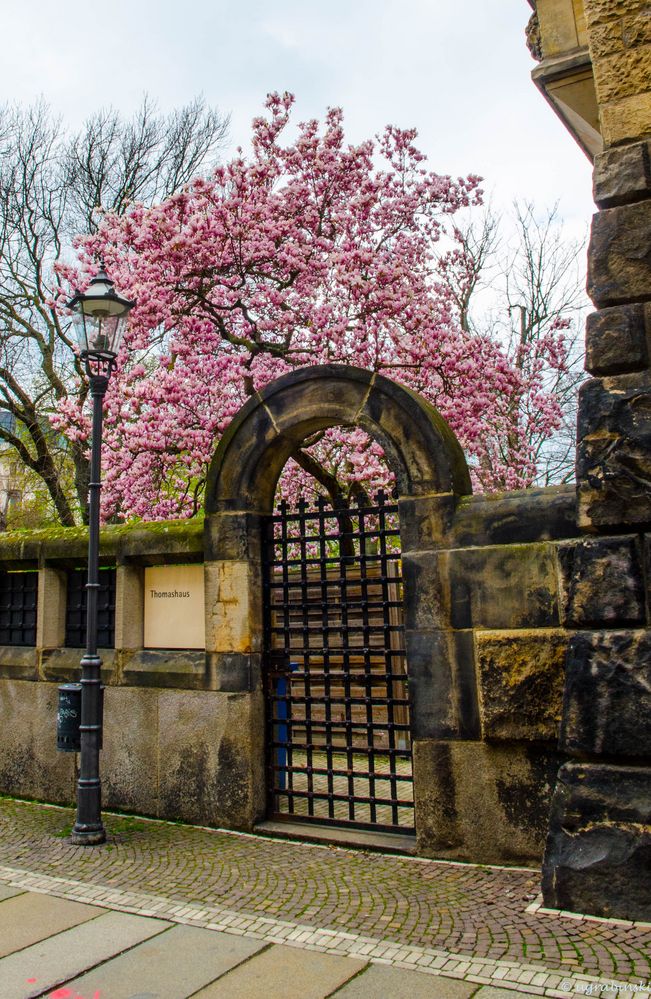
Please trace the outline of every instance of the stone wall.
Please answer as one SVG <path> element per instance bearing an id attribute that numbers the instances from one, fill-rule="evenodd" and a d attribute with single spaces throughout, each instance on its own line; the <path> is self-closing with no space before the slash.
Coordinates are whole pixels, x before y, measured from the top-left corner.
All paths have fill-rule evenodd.
<path id="1" fill-rule="evenodd" d="M 117 566 L 115 648 L 102 650 L 102 681 L 106 684 L 104 746 L 102 757 L 103 796 L 106 805 L 151 815 L 224 826 L 247 827 L 252 809 L 251 798 L 265 793 L 241 777 L 241 760 L 233 749 L 233 731 L 241 738 L 251 731 L 256 744 L 248 754 L 262 753 L 262 735 L 251 723 L 252 704 L 247 696 L 220 692 L 202 651 L 143 649 L 143 578 L 146 565 L 203 562 L 203 520 L 106 528 L 101 533 L 101 564 Z M 0 792 L 68 804 L 75 801 L 76 756 L 55 751 L 55 720 L 58 683 L 79 679 L 80 649 L 62 648 L 65 631 L 66 570 L 86 565 L 87 533 L 80 528 L 0 535 L 0 564 L 3 570 L 39 569 L 37 644 L 36 648 L 0 647 Z"/>
<path id="2" fill-rule="evenodd" d="M 561 770 L 553 808 L 543 881 L 545 903 L 555 907 L 630 918 L 649 918 L 651 890 L 648 860 L 651 844 L 651 640 L 644 580 L 649 578 L 651 507 L 651 374 L 648 340 L 651 318 L 651 184 L 649 141 L 609 148 L 595 159 L 594 196 L 600 211 L 594 216 L 589 254 L 588 290 L 598 310 L 588 317 L 586 332 L 586 368 L 593 377 L 582 387 L 579 403 L 577 456 L 578 526 L 586 535 L 582 554 L 572 567 L 580 605 L 579 628 L 569 647 L 560 747 L 579 761 Z M 590 25 L 596 30 L 598 51 L 607 29 L 619 38 L 626 22 L 621 16 L 625 4 L 608 4 L 586 8 Z M 605 78 L 618 57 L 595 62 L 595 75 Z"/>
<path id="3" fill-rule="evenodd" d="M 650 919 L 651 895 L 651 633 L 648 626 L 651 510 L 651 378 L 649 340 L 651 315 L 651 10 L 645 0 L 584 0 L 584 47 L 591 63 L 603 150 L 594 157 L 594 197 L 599 211 L 594 215 L 588 262 L 588 290 L 597 310 L 588 318 L 586 332 L 586 370 L 593 376 L 582 388 L 579 403 L 577 451 L 578 525 L 585 537 L 563 556 L 563 571 L 573 605 L 571 623 L 576 629 L 568 648 L 559 748 L 575 760 L 561 769 L 554 797 L 544 866 L 543 893 L 548 906 L 608 916 Z M 538 0 L 543 54 L 556 33 L 565 31 L 568 0 Z"/>
<path id="4" fill-rule="evenodd" d="M 466 497 L 449 509 L 446 518 L 427 518 L 403 533 L 405 590 L 418 590 L 422 599 L 405 607 L 413 722 L 417 844 L 419 853 L 491 862 L 541 859 L 553 779 L 561 762 L 556 746 L 561 718 L 564 656 L 584 593 L 572 588 L 572 569 L 583 546 L 576 538 L 574 490 L 562 488 L 490 497 Z M 249 651 L 259 640 L 240 587 L 206 588 L 208 635 L 215 626 L 228 650 L 202 652 L 142 649 L 142 575 L 146 565 L 204 561 L 204 539 L 211 554 L 215 530 L 199 521 L 105 528 L 101 540 L 101 563 L 117 565 L 116 649 L 102 651 L 106 701 L 102 771 L 105 804 L 129 811 L 248 830 L 265 815 L 264 724 L 259 654 Z M 0 792 L 66 803 L 74 801 L 75 756 L 55 751 L 56 684 L 78 678 L 80 649 L 64 649 L 65 570 L 85 564 L 85 531 L 63 530 L 0 536 L 0 564 L 3 569 L 39 569 L 37 648 L 0 647 Z M 234 614 L 239 622 L 237 639 L 228 623 Z M 415 525 L 408 509 L 402 508 L 403 523 Z"/>
<path id="5" fill-rule="evenodd" d="M 413 734 L 417 847 L 419 854 L 488 862 L 540 862 L 547 828 L 551 794 L 560 764 L 590 743 L 618 738 L 619 689 L 611 688 L 608 712 L 584 677 L 599 685 L 593 666 L 595 639 L 616 624 L 628 624 L 636 641 L 644 641 L 647 610 L 642 571 L 643 549 L 637 535 L 581 538 L 577 531 L 575 490 L 569 486 L 484 497 L 406 499 L 400 500 L 405 592 L 419 595 L 405 606 Z M 106 724 L 102 768 L 105 804 L 136 812 L 247 830 L 265 817 L 264 754 L 264 708 L 261 688 L 260 623 L 245 587 L 225 580 L 206 587 L 207 651 L 143 650 L 142 597 L 144 567 L 153 564 L 203 562 L 208 580 L 215 548 L 215 521 L 201 521 L 105 528 L 101 540 L 101 562 L 117 566 L 116 649 L 102 651 L 106 689 Z M 5 569 L 38 568 L 40 588 L 36 649 L 0 648 L 0 791 L 70 804 L 74 800 L 75 756 L 55 752 L 56 685 L 77 677 L 80 650 L 62 648 L 66 569 L 85 564 L 86 538 L 82 529 L 0 536 L 0 565 Z M 228 542 L 239 566 L 258 559 L 257 523 L 248 523 L 240 534 L 229 521 Z M 622 669 L 622 694 L 635 671 Z M 635 644 L 617 649 L 617 655 L 635 655 Z M 611 643 L 625 633 L 608 630 Z M 216 633 L 223 649 L 210 648 Z M 597 726 L 591 705 L 599 704 Z"/>

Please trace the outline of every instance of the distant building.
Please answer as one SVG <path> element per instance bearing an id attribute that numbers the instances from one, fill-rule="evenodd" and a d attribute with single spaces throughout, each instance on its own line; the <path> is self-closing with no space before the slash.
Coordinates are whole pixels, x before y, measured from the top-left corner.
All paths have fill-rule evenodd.
<path id="1" fill-rule="evenodd" d="M 0 530 L 5 530 L 8 516 L 11 509 L 22 505 L 25 493 L 22 464 L 11 447 L 0 441 Z M 0 427 L 11 432 L 15 431 L 15 417 L 9 412 L 0 412 Z"/>

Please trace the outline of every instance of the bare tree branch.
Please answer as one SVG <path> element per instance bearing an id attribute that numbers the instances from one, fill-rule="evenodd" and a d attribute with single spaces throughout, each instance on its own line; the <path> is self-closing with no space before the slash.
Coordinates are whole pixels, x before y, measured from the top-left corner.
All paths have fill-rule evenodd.
<path id="1" fill-rule="evenodd" d="M 95 231 L 100 210 L 124 211 L 135 200 L 149 205 L 169 196 L 202 171 L 211 170 L 227 133 L 228 120 L 199 98 L 170 114 L 161 114 L 147 96 L 131 121 L 111 109 L 97 111 L 76 134 L 68 134 L 43 100 L 28 108 L 0 106 L 0 408 L 12 414 L 18 428 L 14 433 L 0 427 L 0 441 L 43 481 L 61 523 L 72 524 L 87 517 L 88 462 L 85 443 L 66 441 L 51 429 L 49 418 L 63 400 L 74 398 L 83 404 L 88 389 L 69 332 L 52 305 L 61 283 L 53 265 L 70 257 L 73 236 Z"/>

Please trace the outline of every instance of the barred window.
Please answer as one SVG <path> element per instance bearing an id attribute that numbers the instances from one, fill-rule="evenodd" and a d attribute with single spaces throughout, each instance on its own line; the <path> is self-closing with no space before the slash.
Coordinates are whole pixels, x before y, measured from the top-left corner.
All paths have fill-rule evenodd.
<path id="1" fill-rule="evenodd" d="M 71 648 L 86 646 L 87 594 L 86 586 L 87 580 L 87 570 L 69 570 L 67 577 L 66 632 L 65 645 Z M 115 568 L 100 568 L 99 574 L 97 646 L 103 648 L 114 648 L 116 573 Z"/>
<path id="2" fill-rule="evenodd" d="M 36 646 L 36 629 L 38 578 L 38 571 L 5 572 L 0 574 L 0 645 L 27 646 Z"/>

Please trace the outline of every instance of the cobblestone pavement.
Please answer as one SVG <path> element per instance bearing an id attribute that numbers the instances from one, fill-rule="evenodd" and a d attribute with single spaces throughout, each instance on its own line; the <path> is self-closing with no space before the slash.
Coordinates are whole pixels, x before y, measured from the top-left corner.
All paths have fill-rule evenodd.
<path id="1" fill-rule="evenodd" d="M 105 815 L 109 842 L 98 848 L 73 847 L 66 839 L 74 814 L 69 810 L 0 798 L 0 876 L 11 881 L 7 868 L 24 873 L 25 887 L 45 891 L 55 890 L 58 877 L 63 896 L 89 899 L 110 906 L 223 929 L 230 925 L 233 932 L 260 933 L 264 939 L 292 939 L 326 949 L 336 946 L 339 953 L 359 953 L 364 946 L 370 958 L 423 967 L 428 963 L 450 975 L 516 987 L 515 980 L 530 982 L 528 995 L 568 995 L 568 989 L 558 990 L 562 978 L 587 976 L 639 983 L 651 979 L 651 925 L 577 918 L 531 910 L 538 893 L 539 875 L 532 871 L 476 867 L 267 839 L 123 816 Z M 317 943 L 316 929 L 328 931 L 331 944 Z M 31 875 L 45 875 L 40 885 Z"/>

